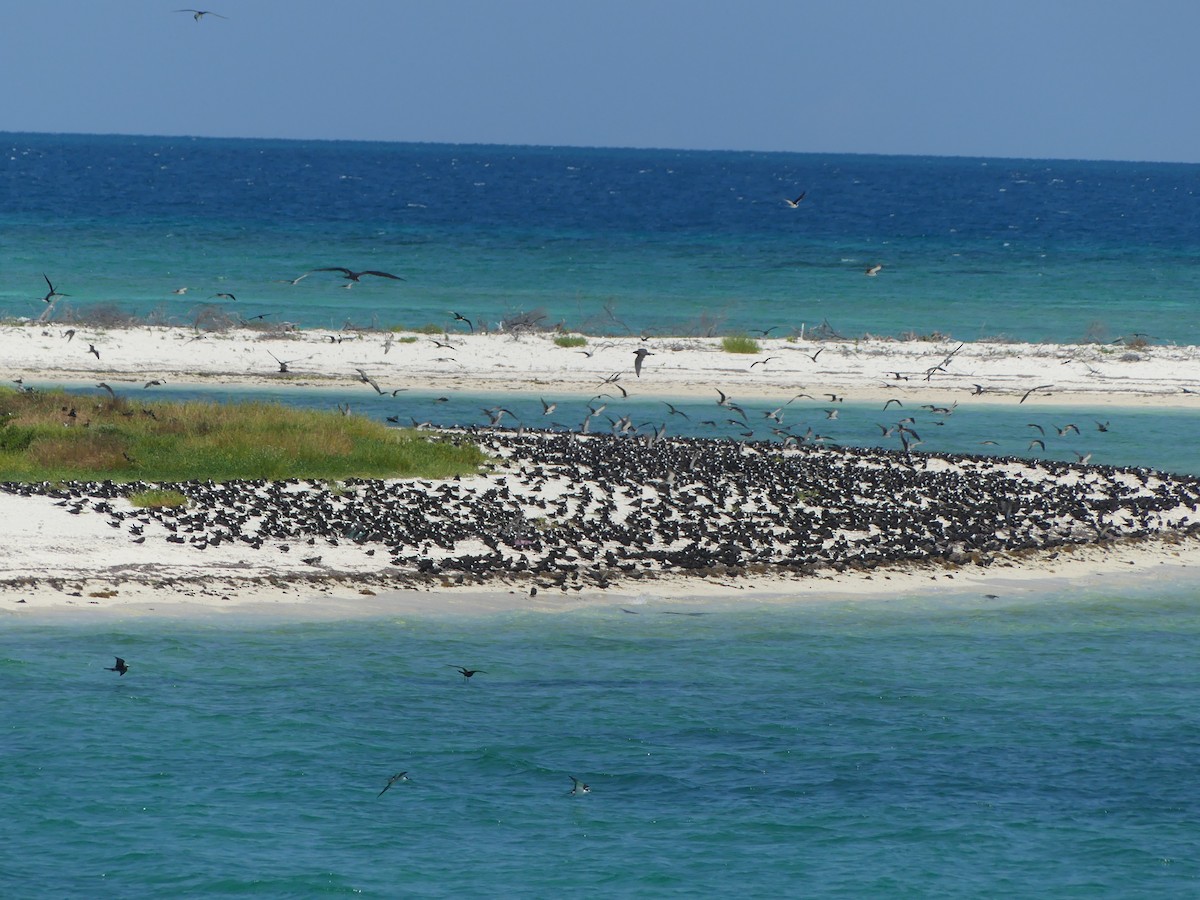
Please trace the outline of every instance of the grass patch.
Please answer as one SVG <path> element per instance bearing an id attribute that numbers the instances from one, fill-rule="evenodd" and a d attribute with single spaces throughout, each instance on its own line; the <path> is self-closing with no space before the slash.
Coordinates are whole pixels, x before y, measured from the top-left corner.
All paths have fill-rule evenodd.
<path id="1" fill-rule="evenodd" d="M 722 338 L 722 348 L 726 353 L 755 354 L 761 352 L 760 347 L 757 341 L 749 336 L 741 335 L 731 335 Z"/>
<path id="2" fill-rule="evenodd" d="M 0 390 L 0 480 L 48 482 L 72 480 L 159 481 L 258 479 L 344 479 L 354 477 L 411 477 L 442 478 L 475 473 L 487 460 L 475 445 L 456 443 L 420 431 L 391 429 L 367 418 L 265 403 L 132 403 L 121 397 L 96 397 L 56 391 L 19 392 L 4 388 Z"/>
<path id="3" fill-rule="evenodd" d="M 554 338 L 554 344 L 559 347 L 568 348 L 582 347 L 588 343 L 587 338 L 581 335 L 559 335 Z"/>
<path id="4" fill-rule="evenodd" d="M 128 496 L 128 500 L 134 507 L 143 508 L 173 508 L 185 506 L 188 502 L 186 496 L 179 491 L 162 489 L 152 489 L 133 493 Z"/>

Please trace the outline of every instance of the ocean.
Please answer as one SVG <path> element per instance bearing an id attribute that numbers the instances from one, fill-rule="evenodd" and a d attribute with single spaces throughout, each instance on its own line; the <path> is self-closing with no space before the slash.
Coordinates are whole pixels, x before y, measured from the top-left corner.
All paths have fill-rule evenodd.
<path id="1" fill-rule="evenodd" d="M 259 315 L 308 327 L 439 325 L 457 331 L 456 311 L 488 328 L 524 315 L 595 334 L 725 334 L 770 328 L 775 336 L 822 327 L 844 336 L 945 334 L 960 340 L 1103 341 L 1143 334 L 1156 343 L 1200 344 L 1195 299 L 1200 293 L 1200 165 L 840 155 L 57 135 L 0 133 L 0 316 L 37 316 L 44 310 L 45 273 L 74 310 L 103 306 L 179 324 L 195 322 L 210 304 L 247 317 Z M 336 273 L 314 273 L 295 285 L 286 283 L 317 267 L 389 271 L 406 282 L 366 277 L 348 293 Z M 795 210 L 783 200 L 806 194 Z M 874 279 L 864 269 L 883 265 Z"/>
<path id="2" fill-rule="evenodd" d="M 1083 590 L 909 593 L 874 599 L 766 603 L 734 588 L 716 600 L 665 601 L 653 591 L 558 613 L 422 614 L 318 623 L 255 618 L 39 620 L 0 616 L 0 889 L 4 896 L 640 896 L 1194 896 L 1200 889 L 1200 810 L 1189 787 L 1200 759 L 1200 714 L 1195 707 L 1200 581 L 1163 582 L 1150 575 Z M 0 134 L 0 316 L 40 316 L 47 275 L 64 295 L 58 311 L 192 324 L 213 308 L 316 328 L 434 324 L 456 330 L 455 311 L 490 329 L 521 315 L 597 334 L 719 334 L 823 328 L 845 336 L 941 334 L 963 340 L 1200 342 L 1198 166 L 1164 164 Z M 1082 431 L 1047 454 L 1198 474 L 1196 416 L 1179 409 L 958 410 L 951 429 L 924 428 L 927 450 L 1025 452 L 1028 422 Z M 490 398 L 413 395 L 404 415 L 445 425 L 478 424 Z M 367 277 L 348 292 L 335 272 L 298 276 L 325 265 L 395 272 L 404 282 Z M 843 443 L 881 443 L 870 416 L 844 415 Z M 285 402 L 331 406 L 351 396 L 261 391 Z M 672 419 L 672 434 L 704 434 L 703 407 Z M 394 410 L 355 391 L 355 411 L 382 418 Z M 538 418 L 538 397 L 512 397 L 507 403 Z M 105 670 L 118 655 L 131 664 L 125 677 Z M 567 795 L 574 776 L 592 786 L 586 796 Z M 411 778 L 378 794 L 397 771 Z"/>

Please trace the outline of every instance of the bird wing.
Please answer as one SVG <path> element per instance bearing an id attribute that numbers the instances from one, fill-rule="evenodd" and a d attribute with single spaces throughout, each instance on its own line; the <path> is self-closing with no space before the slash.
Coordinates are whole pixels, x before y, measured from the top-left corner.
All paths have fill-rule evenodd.
<path id="1" fill-rule="evenodd" d="M 324 267 L 320 268 L 317 268 L 311 271 L 317 272 L 324 271 L 329 271 L 340 272 L 344 274 L 348 277 L 353 274 L 350 269 L 343 267 Z"/>
<path id="2" fill-rule="evenodd" d="M 368 270 L 359 274 L 362 275 L 369 275 L 397 280 L 406 280 L 401 277 L 390 273 L 373 270 Z"/>

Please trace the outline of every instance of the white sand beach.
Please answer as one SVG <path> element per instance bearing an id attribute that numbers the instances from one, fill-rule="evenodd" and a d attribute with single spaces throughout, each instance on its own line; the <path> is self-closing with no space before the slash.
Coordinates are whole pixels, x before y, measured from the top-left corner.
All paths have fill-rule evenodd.
<path id="1" fill-rule="evenodd" d="M 0 378 L 29 385 L 109 384 L 117 392 L 154 381 L 180 385 L 256 385 L 280 383 L 316 391 L 361 383 L 360 368 L 387 390 L 589 395 L 613 375 L 631 393 L 661 397 L 713 396 L 716 389 L 743 398 L 788 397 L 798 391 L 836 392 L 853 401 L 897 397 L 974 404 L 1063 404 L 1200 407 L 1200 348 L 1167 346 L 983 344 L 937 341 L 759 339 L 760 353 L 728 354 L 716 338 L 589 338 L 582 347 L 560 347 L 548 333 L 433 336 L 403 334 L 238 330 L 214 334 L 164 326 L 105 330 L 32 323 L 0 326 Z M 998 559 L 990 565 L 933 566 L 917 563 L 887 569 L 730 579 L 677 576 L 623 581 L 606 590 L 553 590 L 530 595 L 528 580 L 501 579 L 492 584 L 398 584 L 379 575 L 379 566 L 351 545 L 323 547 L 319 567 L 274 547 L 254 548 L 232 542 L 203 548 L 154 540 L 136 543 L 100 515 L 70 515 L 50 497 L 0 495 L 0 613 L 182 615 L 281 613 L 302 618 L 526 608 L 558 611 L 589 603 L 628 605 L 650 596 L 661 602 L 691 602 L 734 594 L 759 600 L 873 597 L 935 591 L 1024 592 L 1130 575 L 1191 578 L 1200 568 L 1200 540 L 1174 533 L 1165 540 L 1118 541 Z M 640 375 L 634 373 L 635 349 L 647 349 Z"/>

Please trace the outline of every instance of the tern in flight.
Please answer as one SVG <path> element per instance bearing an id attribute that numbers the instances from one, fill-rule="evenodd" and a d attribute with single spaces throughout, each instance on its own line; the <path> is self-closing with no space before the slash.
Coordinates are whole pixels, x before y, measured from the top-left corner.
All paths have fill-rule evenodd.
<path id="1" fill-rule="evenodd" d="M 791 208 L 798 208 L 800 204 L 804 199 L 807 192 L 803 192 L 794 199 L 784 198 L 784 202 Z"/>
<path id="2" fill-rule="evenodd" d="M 634 365 L 635 371 L 635 375 L 639 377 L 643 362 L 646 356 L 653 355 L 652 352 L 644 348 L 639 348 L 634 351 L 635 360 Z"/>
<path id="3" fill-rule="evenodd" d="M 43 300 L 48 304 L 52 303 L 56 298 L 70 296 L 57 291 L 56 289 L 44 272 L 43 277 L 49 289 Z"/>
<path id="4" fill-rule="evenodd" d="M 112 667 L 106 667 L 106 670 L 118 672 L 121 677 L 129 670 L 129 668 L 124 659 L 120 657 L 115 657 L 115 665 Z"/>
<path id="5" fill-rule="evenodd" d="M 883 267 L 881 264 L 873 264 L 865 269 L 865 274 L 872 277 L 877 276 Z"/>
<path id="6" fill-rule="evenodd" d="M 449 667 L 454 668 L 460 672 L 464 677 L 465 680 L 468 680 L 476 674 L 482 673 L 483 674 L 487 673 L 483 670 L 475 670 L 460 666 L 449 664 L 445 664 Z"/>
<path id="7" fill-rule="evenodd" d="M 400 772 L 390 777 L 384 787 L 376 797 L 380 797 L 396 783 L 410 781 L 407 776 L 407 772 Z"/>
<path id="8" fill-rule="evenodd" d="M 590 793 L 591 790 L 589 785 L 580 781 L 573 776 L 568 776 L 571 778 L 573 785 L 571 789 L 566 793 L 569 795 L 580 795 Z"/>
<path id="9" fill-rule="evenodd" d="M 353 271 L 344 267 L 325 267 L 312 270 L 317 272 L 326 271 L 341 272 L 352 283 L 357 283 L 363 275 L 368 275 L 402 281 L 406 279 L 390 273 L 375 270 Z"/>
<path id="10" fill-rule="evenodd" d="M 181 9 L 176 12 L 183 12 L 192 13 L 195 21 L 200 21 L 204 16 L 209 15 L 224 19 L 228 19 L 229 18 L 211 11 L 190 9 Z"/>

